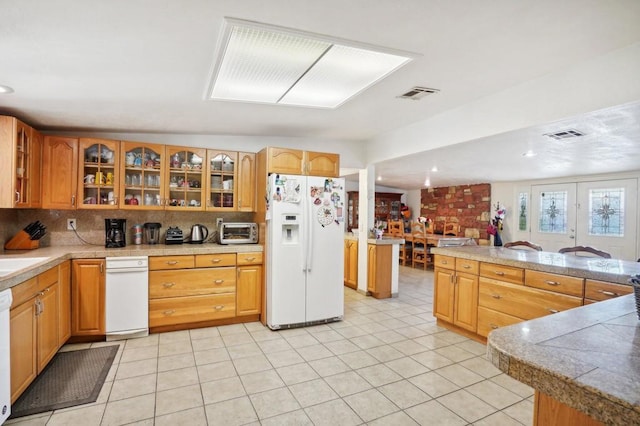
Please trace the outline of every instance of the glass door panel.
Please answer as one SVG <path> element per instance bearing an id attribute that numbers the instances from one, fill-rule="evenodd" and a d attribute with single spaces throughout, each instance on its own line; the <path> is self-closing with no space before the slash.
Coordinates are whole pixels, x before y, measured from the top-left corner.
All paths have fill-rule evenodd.
<path id="1" fill-rule="evenodd" d="M 27 204 L 30 200 L 28 200 L 28 185 L 30 174 L 29 160 L 30 152 L 30 129 L 18 122 L 17 132 L 16 149 L 16 166 L 15 171 L 16 175 L 15 188 L 15 205 L 18 206 Z"/>
<path id="2" fill-rule="evenodd" d="M 164 184 L 162 163 L 164 152 L 164 146 L 149 144 L 136 144 L 128 141 L 123 147 L 123 152 L 124 190 L 120 204 L 121 208 L 151 210 L 163 209 L 164 193 L 162 185 Z"/>
<path id="3" fill-rule="evenodd" d="M 214 210 L 234 210 L 236 205 L 236 189 L 237 153 L 233 152 L 222 152 L 209 150 L 208 153 L 208 198 L 207 209 Z"/>
<path id="4" fill-rule="evenodd" d="M 118 204 L 118 194 L 120 173 L 117 166 L 119 142 L 111 140 L 89 139 L 80 139 L 79 145 L 80 149 L 79 186 L 79 200 L 78 209 L 116 208 Z"/>
<path id="5" fill-rule="evenodd" d="M 193 150 L 182 147 L 167 147 L 168 163 L 168 200 L 166 208 L 173 210 L 204 210 L 204 195 L 203 180 L 204 172 L 203 168 L 206 155 L 206 150 L 200 149 Z"/>

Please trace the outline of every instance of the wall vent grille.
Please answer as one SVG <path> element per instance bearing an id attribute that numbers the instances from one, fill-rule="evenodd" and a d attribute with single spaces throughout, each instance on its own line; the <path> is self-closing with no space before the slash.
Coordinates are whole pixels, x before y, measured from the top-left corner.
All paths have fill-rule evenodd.
<path id="1" fill-rule="evenodd" d="M 556 140 L 562 140 L 571 138 L 580 137 L 584 136 L 584 133 L 574 129 L 567 129 L 565 130 L 564 130 L 552 133 L 547 133 L 543 135 Z"/>

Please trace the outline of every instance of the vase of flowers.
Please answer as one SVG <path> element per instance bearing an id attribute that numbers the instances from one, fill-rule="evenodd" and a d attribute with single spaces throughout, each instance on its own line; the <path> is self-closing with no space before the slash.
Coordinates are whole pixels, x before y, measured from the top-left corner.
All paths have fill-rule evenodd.
<path id="1" fill-rule="evenodd" d="M 495 213 L 494 217 L 489 224 L 487 229 L 487 233 L 494 236 L 494 246 L 502 246 L 501 232 L 503 229 L 503 221 L 506 215 L 506 209 L 500 206 L 498 201 L 495 206 Z"/>

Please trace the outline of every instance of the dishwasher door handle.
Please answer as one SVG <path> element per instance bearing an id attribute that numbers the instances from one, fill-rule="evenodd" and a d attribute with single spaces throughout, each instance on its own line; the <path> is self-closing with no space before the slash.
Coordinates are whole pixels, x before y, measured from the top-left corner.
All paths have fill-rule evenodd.
<path id="1" fill-rule="evenodd" d="M 135 267 L 137 268 L 128 268 L 108 269 L 106 270 L 107 274 L 132 273 L 130 272 L 148 272 L 148 268 L 139 268 Z"/>

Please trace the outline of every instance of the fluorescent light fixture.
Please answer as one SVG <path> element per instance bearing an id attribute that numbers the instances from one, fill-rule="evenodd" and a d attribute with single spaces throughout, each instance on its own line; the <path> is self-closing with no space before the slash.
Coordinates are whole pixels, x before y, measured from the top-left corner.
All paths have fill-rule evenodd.
<path id="1" fill-rule="evenodd" d="M 336 108 L 351 98 L 377 82 L 413 59 L 415 54 L 371 46 L 291 29 L 235 19 L 226 18 L 217 62 L 213 72 L 207 98 L 218 100 L 252 102 L 324 108 Z"/>
<path id="2" fill-rule="evenodd" d="M 14 92 L 13 88 L 12 88 L 8 86 L 0 85 L 0 94 L 9 94 Z"/>

